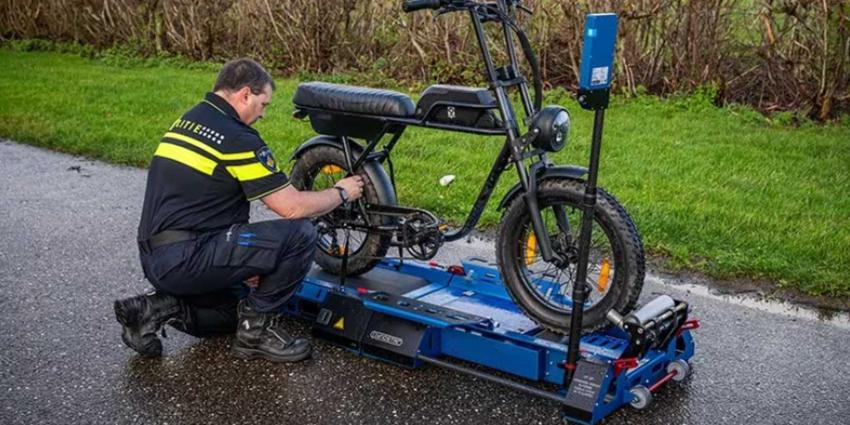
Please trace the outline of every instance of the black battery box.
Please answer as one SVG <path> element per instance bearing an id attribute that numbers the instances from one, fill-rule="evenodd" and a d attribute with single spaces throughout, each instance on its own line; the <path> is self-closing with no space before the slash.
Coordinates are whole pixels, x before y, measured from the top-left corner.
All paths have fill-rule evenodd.
<path id="1" fill-rule="evenodd" d="M 502 124 L 495 113 L 499 105 L 490 89 L 448 85 L 434 85 L 427 88 L 422 94 L 416 106 L 416 117 L 424 122 L 476 128 L 491 129 L 501 128 Z"/>

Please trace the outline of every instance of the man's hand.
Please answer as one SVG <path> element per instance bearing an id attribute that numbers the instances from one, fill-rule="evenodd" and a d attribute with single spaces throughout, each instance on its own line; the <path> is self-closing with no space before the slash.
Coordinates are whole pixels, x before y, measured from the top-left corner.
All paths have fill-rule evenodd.
<path id="1" fill-rule="evenodd" d="M 349 201 L 354 201 L 361 197 L 362 195 L 364 183 L 362 177 L 355 175 L 354 176 L 348 177 L 341 180 L 336 183 L 335 186 L 343 188 L 347 193 Z"/>
<path id="2" fill-rule="evenodd" d="M 328 189 L 317 192 L 309 191 L 300 191 L 291 185 L 286 186 L 262 198 L 263 202 L 271 209 L 285 219 L 297 219 L 321 216 L 339 207 L 341 203 L 340 194 L 336 189 Z M 354 201 L 362 197 L 364 182 L 361 176 L 351 176 L 336 182 L 335 186 L 345 190 L 349 201 Z"/>
<path id="3" fill-rule="evenodd" d="M 244 284 L 250 288 L 256 288 L 259 286 L 260 282 L 260 276 L 256 275 L 258 276 L 253 276 L 248 278 L 243 281 Z"/>

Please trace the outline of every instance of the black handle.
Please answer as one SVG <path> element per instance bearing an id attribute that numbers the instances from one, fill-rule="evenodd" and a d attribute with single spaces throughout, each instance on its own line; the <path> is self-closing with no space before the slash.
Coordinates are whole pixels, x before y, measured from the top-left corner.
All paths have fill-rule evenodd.
<path id="1" fill-rule="evenodd" d="M 408 13 L 424 9 L 439 9 L 442 5 L 442 0 L 404 0 L 402 6 L 404 12 Z"/>

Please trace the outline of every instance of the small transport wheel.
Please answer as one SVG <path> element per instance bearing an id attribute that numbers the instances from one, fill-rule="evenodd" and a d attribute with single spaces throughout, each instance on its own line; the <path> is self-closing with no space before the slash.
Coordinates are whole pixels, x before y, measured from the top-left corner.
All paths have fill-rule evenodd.
<path id="1" fill-rule="evenodd" d="M 691 368 L 687 361 L 681 359 L 671 362 L 667 367 L 667 371 L 668 373 L 676 371 L 676 374 L 671 379 L 676 382 L 681 382 L 685 380 L 690 374 Z"/>
<path id="2" fill-rule="evenodd" d="M 653 397 L 651 391 L 647 387 L 640 385 L 630 388 L 630 392 L 633 397 L 630 405 L 634 408 L 640 410 L 647 408 L 652 401 Z"/>
<path id="3" fill-rule="evenodd" d="M 322 269 L 336 275 L 342 274 L 342 253 L 347 251 L 349 255 L 345 273 L 350 276 L 362 274 L 372 269 L 386 254 L 390 245 L 390 236 L 362 230 L 349 230 L 348 247 L 345 246 L 345 231 L 338 223 L 345 218 L 342 208 L 339 208 L 313 220 L 319 234 L 319 238 L 315 261 Z M 291 173 L 292 185 L 299 190 L 320 191 L 332 188 L 336 182 L 347 176 L 345 156 L 342 149 L 329 146 L 314 146 L 299 156 Z M 369 204 L 395 205 L 396 201 L 393 194 L 387 194 L 376 189 L 376 183 L 370 176 L 369 171 L 361 168 L 355 172 L 364 179 L 363 198 Z M 391 218 L 374 216 L 369 217 L 371 222 L 377 224 L 391 224 Z M 364 223 L 360 210 L 352 203 L 352 220 Z M 379 179 L 384 176 L 374 176 Z"/>
<path id="4" fill-rule="evenodd" d="M 508 205 L 501 220 L 497 246 L 499 268 L 509 294 L 526 315 L 543 327 L 558 334 L 568 334 L 571 320 L 573 290 L 576 279 L 579 241 L 585 185 L 583 181 L 565 178 L 551 178 L 540 182 L 538 189 L 538 202 L 544 227 L 549 236 L 553 250 L 569 261 L 564 269 L 544 260 L 531 221 L 530 213 L 523 196 L 517 196 Z M 587 275 L 589 291 L 585 304 L 582 327 L 587 332 L 598 330 L 609 325 L 605 315 L 613 309 L 624 315 L 633 309 L 641 292 L 645 274 L 645 258 L 642 242 L 634 224 L 624 208 L 615 198 L 599 188 L 592 227 Z"/>

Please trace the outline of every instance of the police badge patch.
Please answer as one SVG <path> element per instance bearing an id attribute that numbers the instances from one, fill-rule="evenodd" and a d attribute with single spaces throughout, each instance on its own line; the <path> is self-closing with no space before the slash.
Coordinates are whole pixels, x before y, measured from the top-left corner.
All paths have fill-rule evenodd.
<path id="1" fill-rule="evenodd" d="M 265 146 L 256 151 L 256 156 L 258 160 L 264 167 L 273 172 L 278 172 L 277 164 L 269 147 Z"/>

